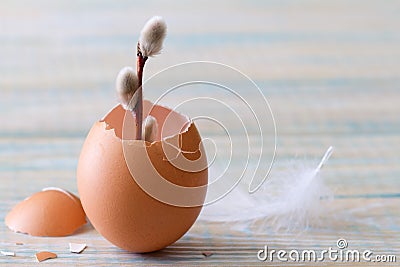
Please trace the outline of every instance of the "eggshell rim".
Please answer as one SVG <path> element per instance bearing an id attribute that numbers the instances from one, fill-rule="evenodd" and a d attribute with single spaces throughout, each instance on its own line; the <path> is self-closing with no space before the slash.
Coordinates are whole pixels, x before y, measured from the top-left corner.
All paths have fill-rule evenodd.
<path id="1" fill-rule="evenodd" d="M 80 205 L 80 203 L 78 201 L 78 197 L 74 195 L 70 192 L 61 188 L 55 187 L 46 187 L 41 190 L 42 192 L 51 191 L 57 191 L 63 193 L 69 197 L 76 203 Z"/>
<path id="2" fill-rule="evenodd" d="M 119 138 L 115 132 L 115 128 L 110 124 L 109 125 L 106 121 L 107 116 L 115 109 L 120 106 L 124 107 L 119 103 L 117 104 L 109 110 L 103 118 L 99 120 L 99 122 L 105 125 L 104 130 L 108 131 L 112 130 L 114 132 L 113 137 L 114 137 L 118 140 L 126 142 L 127 141 L 129 141 L 129 144 L 140 143 L 145 143 L 146 147 L 150 147 L 158 143 L 185 133 L 189 130 L 190 126 L 195 123 L 186 115 L 174 110 L 171 108 L 165 105 L 156 104 L 151 102 L 151 101 L 144 99 L 143 102 L 147 102 L 152 104 L 152 107 L 156 105 L 170 110 L 176 113 L 185 118 L 187 122 L 185 128 L 180 131 L 180 132 L 176 134 L 163 137 L 159 140 L 156 140 L 151 142 L 144 140 L 123 140 L 123 138 Z M 110 126 L 109 130 L 106 126 Z"/>

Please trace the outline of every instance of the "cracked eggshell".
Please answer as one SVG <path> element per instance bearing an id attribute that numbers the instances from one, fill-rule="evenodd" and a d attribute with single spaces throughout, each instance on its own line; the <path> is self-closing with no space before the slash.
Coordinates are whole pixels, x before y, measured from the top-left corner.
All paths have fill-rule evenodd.
<path id="1" fill-rule="evenodd" d="M 77 170 L 78 188 L 84 210 L 92 224 L 105 238 L 115 245 L 126 250 L 139 253 L 159 250 L 173 243 L 186 233 L 196 220 L 200 212 L 206 196 L 208 177 L 207 162 L 199 134 L 194 123 L 186 117 L 170 109 L 144 101 L 144 117 L 150 114 L 156 119 L 160 130 L 155 141 L 151 143 L 140 140 L 134 140 L 135 128 L 132 115 L 124 110 L 121 105 L 117 106 L 106 115 L 104 119 L 94 124 L 87 137 L 82 149 Z M 187 161 L 190 169 L 181 170 L 179 163 Z M 167 186 L 157 184 L 159 177 Z M 180 191 L 183 187 L 192 189 Z M 174 158 L 170 156 L 175 152 Z"/>
<path id="2" fill-rule="evenodd" d="M 81 204 L 79 198 L 67 191 L 57 188 L 46 188 L 42 191 L 37 193 L 17 204 L 6 216 L 5 222 L 8 227 L 15 232 L 25 233 L 34 236 L 50 236 L 54 237 L 61 236 L 66 236 L 75 232 L 78 228 L 86 223 L 86 217 Z"/>

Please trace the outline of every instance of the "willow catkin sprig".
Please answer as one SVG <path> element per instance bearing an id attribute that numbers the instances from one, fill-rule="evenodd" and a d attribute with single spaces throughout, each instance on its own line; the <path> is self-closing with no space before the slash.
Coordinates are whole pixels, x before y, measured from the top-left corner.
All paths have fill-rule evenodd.
<path id="1" fill-rule="evenodd" d="M 136 139 L 141 139 L 142 129 L 142 115 L 143 111 L 142 100 L 142 88 L 143 72 L 145 64 L 148 58 L 160 53 L 163 45 L 163 42 L 166 36 L 166 32 L 167 28 L 166 24 L 162 17 L 154 16 L 146 23 L 141 32 L 137 46 L 137 66 L 138 86 L 139 86 L 138 93 L 138 99 L 139 103 L 136 106 L 135 111 L 137 119 L 137 134 L 141 137 Z"/>
<path id="2" fill-rule="evenodd" d="M 162 17 L 154 16 L 146 23 L 141 32 L 137 46 L 137 68 L 135 73 L 133 69 L 129 67 L 123 68 L 119 73 L 116 80 L 116 88 L 119 99 L 124 108 L 131 111 L 135 119 L 136 127 L 136 139 L 141 141 L 143 133 L 142 127 L 143 121 L 143 97 L 142 88 L 143 72 L 145 64 L 148 58 L 158 54 L 160 54 L 166 34 L 167 27 L 165 22 Z M 150 130 L 157 131 L 156 125 L 153 120 L 149 120 L 148 125 L 144 125 Z M 158 134 L 153 132 L 152 136 L 156 136 Z"/>

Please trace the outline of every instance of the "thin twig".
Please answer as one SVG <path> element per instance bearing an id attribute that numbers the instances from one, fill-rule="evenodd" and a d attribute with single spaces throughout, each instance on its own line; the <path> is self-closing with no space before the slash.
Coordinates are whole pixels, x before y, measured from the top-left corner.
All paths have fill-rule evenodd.
<path id="1" fill-rule="evenodd" d="M 138 96 L 138 100 L 137 104 L 134 108 L 134 112 L 136 116 L 136 139 L 141 141 L 142 137 L 142 132 L 143 110 L 143 104 L 142 87 L 143 71 L 147 57 L 143 57 L 140 47 L 140 43 L 138 41 L 137 48 L 137 67 L 138 87 L 137 92 Z"/>

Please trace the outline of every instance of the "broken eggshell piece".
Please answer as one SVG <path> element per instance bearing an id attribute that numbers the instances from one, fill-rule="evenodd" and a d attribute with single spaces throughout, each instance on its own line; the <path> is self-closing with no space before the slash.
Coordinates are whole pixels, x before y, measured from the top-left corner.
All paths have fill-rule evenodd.
<path id="1" fill-rule="evenodd" d="M 6 216 L 5 222 L 8 227 L 15 232 L 25 233 L 34 236 L 50 236 L 54 237 L 61 236 L 66 236 L 75 232 L 78 228 L 86 223 L 86 217 L 81 204 L 79 198 L 67 191 L 57 188 L 46 188 L 42 191 L 37 193 L 17 204 Z"/>
<path id="2" fill-rule="evenodd" d="M 149 252 L 161 249 L 173 243 L 189 230 L 199 215 L 206 196 L 208 177 L 207 162 L 204 149 L 201 142 L 201 138 L 194 124 L 189 118 L 163 106 L 155 105 L 148 101 L 143 101 L 143 117 L 150 115 L 155 118 L 159 126 L 155 141 L 150 143 L 142 140 L 136 140 L 135 122 L 131 114 L 119 104 L 107 114 L 104 119 L 94 124 L 89 133 L 82 149 L 77 172 L 78 188 L 84 210 L 94 227 L 108 240 L 115 245 L 126 250 L 134 252 Z"/>
<path id="3" fill-rule="evenodd" d="M 41 262 L 49 259 L 53 259 L 57 258 L 57 254 L 50 252 L 46 251 L 42 251 L 35 254 L 35 255 L 37 262 Z"/>

